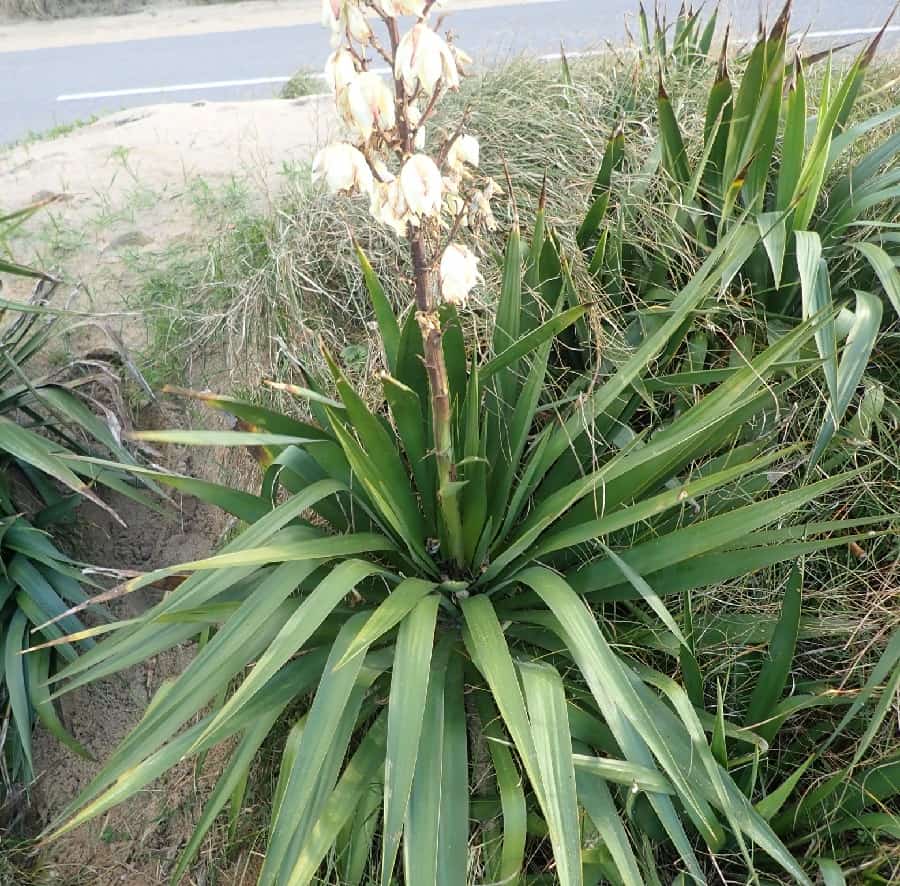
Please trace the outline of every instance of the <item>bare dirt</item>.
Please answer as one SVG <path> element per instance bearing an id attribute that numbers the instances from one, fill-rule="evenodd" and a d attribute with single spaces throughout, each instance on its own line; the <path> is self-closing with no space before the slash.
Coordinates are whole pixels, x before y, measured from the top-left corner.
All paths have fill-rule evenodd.
<path id="1" fill-rule="evenodd" d="M 184 762 L 134 798 L 50 845 L 41 853 L 41 870 L 47 881 L 65 884 L 151 886 L 167 882 L 167 876 L 190 835 L 206 797 L 213 786 L 230 749 L 225 747 L 211 751 L 201 772 L 195 771 L 194 761 Z M 188 497 L 176 496 L 170 519 L 163 519 L 128 499 L 113 495 L 107 498 L 128 526 L 123 528 L 106 512 L 88 504 L 80 510 L 77 531 L 66 540 L 71 550 L 101 567 L 145 571 L 202 557 L 214 549 L 230 526 L 227 516 Z M 61 697 L 61 717 L 79 742 L 101 763 L 136 724 L 163 681 L 179 675 L 194 655 L 194 643 L 168 651 L 144 663 Z M 34 749 L 37 780 L 33 790 L 32 818 L 36 830 L 45 827 L 93 777 L 100 765 L 75 756 L 53 738 L 38 729 Z M 230 470 L 206 453 L 169 446 L 162 454 L 165 464 L 180 472 L 219 479 Z M 163 591 L 138 591 L 111 604 L 116 618 L 133 618 L 160 599 Z M 187 417 L 175 404 L 160 403 L 140 416 L 141 425 L 184 426 Z M 206 864 L 201 858 L 193 874 L 202 876 Z M 247 469 L 231 462 L 237 473 Z"/>
<path id="2" fill-rule="evenodd" d="M 107 328 L 130 349 L 144 345 L 142 319 L 128 312 L 127 302 L 136 282 L 126 257 L 159 255 L 175 245 L 199 244 L 222 219 L 204 217 L 195 210 L 200 190 L 211 193 L 238 181 L 257 208 L 273 207 L 285 169 L 309 159 L 315 148 L 327 140 L 335 123 L 327 103 L 314 99 L 157 105 L 123 111 L 55 139 L 19 145 L 0 154 L 0 188 L 4 206 L 20 207 L 38 200 L 55 200 L 27 224 L 25 238 L 14 244 L 17 258 L 56 269 L 80 286 L 78 298 L 68 306 L 101 317 L 102 326 L 85 326 L 78 332 L 80 349 L 111 346 Z M 14 297 L 24 298 L 30 289 L 26 281 L 11 284 Z"/>

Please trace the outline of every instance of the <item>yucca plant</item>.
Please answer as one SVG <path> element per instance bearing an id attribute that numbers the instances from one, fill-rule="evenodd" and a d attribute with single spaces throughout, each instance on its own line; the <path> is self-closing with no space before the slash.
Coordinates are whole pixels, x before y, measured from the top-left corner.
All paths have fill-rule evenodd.
<path id="1" fill-rule="evenodd" d="M 617 221 L 609 217 L 606 193 L 611 174 L 623 157 L 622 130 L 615 131 L 607 148 L 590 209 L 577 238 L 594 274 L 615 293 L 614 278 L 624 272 L 646 302 L 665 304 L 682 281 L 672 275 L 673 257 L 691 243 L 700 257 L 737 224 L 756 223 L 762 238 L 741 269 L 748 293 L 763 309 L 770 341 L 799 319 L 839 304 L 843 309 L 815 336 L 829 395 L 828 409 L 811 460 L 815 464 L 829 444 L 864 373 L 881 323 L 885 299 L 900 314 L 900 274 L 895 265 L 891 217 L 868 219 L 872 209 L 896 206 L 900 184 L 896 162 L 900 133 L 889 134 L 836 175 L 837 162 L 873 131 L 889 127 L 900 111 L 898 106 L 856 123 L 851 118 L 866 74 L 885 31 L 876 35 L 840 78 L 833 73 L 830 51 L 804 58 L 797 49 L 792 65 L 788 63 L 787 44 L 791 5 L 788 0 L 770 32 L 762 28 L 737 85 L 731 79 L 726 33 L 713 86 L 708 94 L 702 140 L 696 158 L 660 75 L 658 104 L 660 144 L 645 170 L 660 169 L 671 196 L 667 212 L 680 235 L 669 244 L 665 235 L 658 245 L 637 244 L 628 238 L 630 208 L 626 198 Z M 809 97 L 805 67 L 824 62 L 828 65 L 821 80 L 817 108 Z"/>
<path id="2" fill-rule="evenodd" d="M 309 373 L 301 385 L 279 385 L 309 405 L 306 421 L 226 396 L 184 392 L 239 419 L 237 431 L 144 431 L 148 441 L 251 447 L 266 470 L 260 495 L 171 475 L 153 477 L 182 485 L 236 515 L 248 525 L 215 556 L 144 574 L 113 592 L 123 595 L 172 575 L 187 576 L 165 599 L 51 678 L 59 693 L 74 690 L 202 633 L 202 648 L 184 672 L 159 690 L 139 723 L 50 830 L 58 837 L 134 794 L 178 762 L 232 739 L 230 757 L 171 876 L 179 883 L 217 816 L 227 807 L 234 830 L 259 750 L 281 717 L 290 717 L 271 813 L 261 884 L 350 883 L 465 884 L 469 882 L 652 883 L 666 869 L 704 883 L 709 852 L 730 869 L 780 868 L 799 883 L 811 878 L 753 803 L 769 790 L 747 775 L 749 763 L 765 755 L 766 741 L 755 731 L 781 712 L 779 692 L 756 703 L 748 723 L 730 723 L 705 711 L 706 686 L 693 651 L 690 593 L 695 589 L 876 534 L 877 519 L 791 523 L 813 499 L 861 475 L 862 469 L 819 478 L 806 487 L 779 486 L 801 456 L 797 447 L 777 447 L 779 403 L 810 365 L 794 356 L 829 320 L 818 313 L 743 366 L 720 373 L 708 394 L 694 398 L 695 376 L 655 374 L 659 361 L 682 342 L 693 313 L 730 283 L 760 240 L 756 226 L 734 225 L 672 301 L 659 326 L 628 351 L 578 374 L 558 335 L 587 317 L 541 212 L 527 248 L 515 224 L 510 232 L 492 327 L 485 338 L 466 334 L 465 307 L 477 279 L 477 256 L 458 239 L 492 219 L 485 190 L 476 190 L 477 142 L 460 127 L 439 137 L 434 159 L 423 153 L 419 137 L 443 91 L 456 85 L 462 54 L 429 28 L 430 2 L 381 1 L 368 10 L 384 21 L 387 45 L 370 30 L 363 3 L 328 6 L 339 43 L 328 69 L 341 115 L 355 143 L 326 147 L 313 167 L 334 189 L 368 193 L 375 216 L 409 239 L 416 300 L 399 320 L 363 253 L 359 255 L 380 334 L 385 366 L 377 403 L 363 397 L 328 352 L 329 384 Z M 661 669 L 653 646 L 641 644 L 651 625 L 674 637 L 681 681 Z M 368 71 L 367 45 L 395 67 L 394 93 Z M 730 741 L 734 756 L 720 754 L 707 735 Z M 397 12 L 420 15 L 402 37 Z"/>
<path id="3" fill-rule="evenodd" d="M 695 65 L 703 62 L 709 53 L 716 30 L 718 15 L 717 5 L 708 17 L 704 17 L 702 6 L 695 10 L 692 5 L 681 5 L 671 26 L 667 23 L 666 12 L 660 13 L 659 3 L 655 1 L 653 9 L 653 22 L 652 27 L 643 3 L 639 3 L 638 14 L 639 49 L 643 57 L 658 64 L 664 70 L 670 61 L 678 65 Z"/>
<path id="4" fill-rule="evenodd" d="M 65 455 L 103 452 L 126 462 L 132 459 L 105 422 L 97 417 L 77 393 L 97 379 L 92 376 L 66 380 L 51 371 L 43 376 L 28 375 L 28 363 L 48 347 L 62 313 L 49 304 L 58 283 L 49 274 L 8 259 L 0 260 L 0 273 L 39 279 L 29 303 L 0 299 L 0 566 L 0 757 L 4 789 L 16 782 L 30 784 L 33 774 L 31 734 L 35 718 L 76 752 L 86 756 L 87 752 L 65 731 L 50 700 L 47 679 L 61 661 L 73 661 L 79 648 L 89 649 L 94 642 L 77 616 L 64 614 L 71 606 L 86 603 L 81 566 L 59 550 L 48 532 L 58 524 L 71 521 L 79 502 L 85 498 L 109 510 L 92 488 L 99 483 L 158 508 L 149 497 L 132 487 L 120 471 L 66 461 Z M 8 236 L 43 203 L 0 218 L 0 245 L 8 253 Z M 24 656 L 24 649 L 74 633 L 83 635 Z M 94 608 L 94 614 L 103 618 L 102 610 Z"/>

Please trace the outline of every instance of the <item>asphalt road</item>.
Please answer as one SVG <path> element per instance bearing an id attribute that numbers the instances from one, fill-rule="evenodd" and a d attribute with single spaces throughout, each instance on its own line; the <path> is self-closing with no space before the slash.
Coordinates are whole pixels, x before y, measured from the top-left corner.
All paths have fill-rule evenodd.
<path id="1" fill-rule="evenodd" d="M 57 125 L 124 108 L 167 101 L 238 100 L 275 96 L 285 78 L 302 66 L 320 71 L 330 50 L 327 33 L 316 24 L 246 30 L 8 52 L 0 51 L 0 144 L 9 143 Z M 480 61 L 487 62 L 522 52 L 544 55 L 556 53 L 562 43 L 568 52 L 587 50 L 625 37 L 625 15 L 633 16 L 638 0 L 533 0 L 529 3 L 458 11 L 448 17 L 448 24 L 458 36 L 459 45 Z M 895 0 L 795 0 L 792 27 L 797 31 L 809 28 L 814 41 L 836 43 L 869 37 L 868 31 L 883 24 Z M 729 0 L 722 5 L 731 8 L 734 34 L 752 35 L 758 16 L 756 2 Z M 900 43 L 900 25 L 897 21 L 884 45 Z M 680 0 L 664 3 L 674 11 Z"/>

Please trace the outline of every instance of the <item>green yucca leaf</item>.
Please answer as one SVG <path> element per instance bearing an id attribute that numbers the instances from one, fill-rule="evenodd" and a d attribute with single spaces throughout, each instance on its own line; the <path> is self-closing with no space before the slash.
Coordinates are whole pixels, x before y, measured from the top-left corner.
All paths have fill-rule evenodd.
<path id="1" fill-rule="evenodd" d="M 63 451 L 35 433 L 23 428 L 4 416 L 0 415 L 0 445 L 3 451 L 43 472 L 115 516 L 115 512 L 97 497 L 95 493 L 73 472 L 65 461 L 60 457 Z"/>
<path id="2" fill-rule="evenodd" d="M 248 703 L 278 670 L 300 651 L 324 620 L 359 583 L 380 571 L 376 565 L 362 560 L 346 559 L 337 565 L 305 598 L 256 662 L 252 671 L 213 717 L 210 724 L 197 741 L 201 742 Z"/>
<path id="3" fill-rule="evenodd" d="M 193 496 L 209 504 L 214 505 L 248 523 L 252 523 L 258 520 L 271 509 L 271 504 L 259 496 L 219 484 L 187 476 L 134 465 L 123 465 L 113 461 L 83 456 L 71 456 L 67 459 L 74 464 L 83 462 L 102 467 L 116 468 L 125 472 L 148 478 Z"/>
<path id="4" fill-rule="evenodd" d="M 218 815 L 229 801 L 235 791 L 247 777 L 257 752 L 273 726 L 280 712 L 276 709 L 260 719 L 246 731 L 228 761 L 225 770 L 218 780 L 212 793 L 204 805 L 203 812 L 196 825 L 187 844 L 179 857 L 178 862 L 170 878 L 170 882 L 174 885 L 179 883 L 199 851 L 205 837 Z"/>
<path id="5" fill-rule="evenodd" d="M 552 666 L 537 662 L 520 662 L 518 666 L 526 696 L 537 763 L 546 797 L 545 811 L 558 875 L 561 884 L 582 884 L 581 858 L 575 776 L 565 694 L 561 677 Z"/>
<path id="6" fill-rule="evenodd" d="M 25 661 L 21 653 L 27 645 L 25 638 L 29 618 L 20 607 L 14 613 L 5 630 L 4 643 L 4 661 L 3 672 L 6 691 L 12 716 L 12 725 L 17 733 L 26 763 L 28 775 L 33 772 L 33 765 L 31 735 L 31 706 L 29 700 L 26 676 Z"/>
<path id="7" fill-rule="evenodd" d="M 464 663 L 461 654 L 455 650 L 450 652 L 444 683 L 443 722 L 440 801 L 440 826 L 437 863 L 437 886 L 467 886 L 469 822 L 468 735 L 465 704 Z"/>
<path id="8" fill-rule="evenodd" d="M 433 708 L 437 703 L 434 696 L 436 690 L 429 682 L 434 635 L 439 600 L 436 594 L 422 597 L 402 622 L 397 636 L 396 655 L 392 671 L 388 713 L 387 750 L 385 760 L 384 803 L 384 827 L 382 833 L 381 882 L 386 886 L 390 883 L 410 800 L 420 747 L 420 735 L 424 741 L 422 711 L 428 711 L 427 696 L 431 692 L 429 702 Z"/>
<path id="9" fill-rule="evenodd" d="M 53 705 L 47 683 L 50 670 L 52 653 L 49 649 L 23 654 L 27 675 L 27 681 L 30 700 L 41 724 L 47 731 L 74 753 L 88 760 L 94 761 L 93 756 L 66 730 Z"/>
<path id="10" fill-rule="evenodd" d="M 689 816 L 703 836 L 713 845 L 721 845 L 723 836 L 706 803 L 699 798 L 675 762 L 652 720 L 635 694 L 622 665 L 607 646 L 593 617 L 569 586 L 557 576 L 545 569 L 535 568 L 520 573 L 519 580 L 533 589 L 559 620 L 569 649 L 616 738 L 628 758 L 641 765 L 653 768 L 653 756 L 657 757 L 682 800 Z M 698 863 L 669 799 L 659 795 L 650 795 L 651 803 L 683 859 L 698 880 L 704 881 Z"/>
<path id="11" fill-rule="evenodd" d="M 372 852 L 372 847 L 377 829 L 380 823 L 379 809 L 382 797 L 383 765 L 384 751 L 379 754 L 375 751 L 372 756 L 377 758 L 376 768 L 363 788 L 358 803 L 338 835 L 335 848 L 343 883 L 349 886 L 358 886 L 365 875 Z M 342 777 L 341 782 L 347 777 L 353 766 L 352 762 Z"/>
<path id="12" fill-rule="evenodd" d="M 511 880 L 519 876 L 523 868 L 527 833 L 527 811 L 523 782 L 509 748 L 509 742 L 501 727 L 501 719 L 486 693 L 477 693 L 474 701 L 493 767 L 495 780 L 501 803 L 503 832 L 499 851 L 489 844 L 487 848 L 492 878 L 496 881 Z"/>
<path id="13" fill-rule="evenodd" d="M 339 661 L 339 667 L 343 665 L 380 639 L 385 634 L 399 624 L 417 607 L 419 603 L 436 589 L 436 584 L 409 577 L 401 582 L 378 606 L 370 615 L 356 637 L 351 640 L 344 658 Z"/>
<path id="14" fill-rule="evenodd" d="M 731 121 L 731 110 L 733 98 L 733 89 L 727 63 L 728 31 L 726 30 L 716 74 L 715 82 L 710 90 L 707 102 L 704 127 L 704 144 L 708 153 L 708 158 L 703 170 L 703 183 L 708 197 L 721 210 L 723 195 L 722 181 Z"/>
<path id="15" fill-rule="evenodd" d="M 436 477 L 434 461 L 428 454 L 427 425 L 420 400 L 413 390 L 385 373 L 382 377 L 382 387 L 396 427 L 398 435 L 402 441 L 408 462 L 414 476 L 429 535 L 436 535 L 435 491 Z"/>
<path id="16" fill-rule="evenodd" d="M 596 234 L 606 212 L 610 201 L 612 172 L 620 166 L 624 157 L 624 130 L 618 126 L 611 135 L 607 143 L 601 163 L 590 197 L 591 206 L 576 234 L 576 244 L 584 251 Z"/>
<path id="17" fill-rule="evenodd" d="M 857 290 L 853 323 L 846 341 L 837 370 L 837 387 L 809 460 L 810 468 L 816 464 L 833 436 L 845 413 L 865 371 L 878 334 L 882 315 L 882 302 L 870 293 Z"/>
<path id="18" fill-rule="evenodd" d="M 587 307 L 580 305 L 554 314 L 550 319 L 520 338 L 502 352 L 478 367 L 479 376 L 482 382 L 491 378 L 498 372 L 516 363 L 568 328 L 585 314 Z"/>
<path id="19" fill-rule="evenodd" d="M 614 804 L 612 797 L 604 779 L 594 772 L 583 766 L 576 767 L 575 775 L 579 798 L 584 808 L 608 849 L 624 886 L 643 886 L 644 882 L 630 842 Z"/>
<path id="20" fill-rule="evenodd" d="M 340 831 L 351 819 L 355 811 L 371 793 L 371 784 L 384 764 L 385 742 L 385 732 L 384 715 L 380 715 L 371 726 L 345 768 L 337 784 L 325 803 L 308 839 L 300 848 L 299 854 L 290 875 L 292 883 L 305 884 L 313 881 L 320 864 L 337 838 Z M 367 823 L 375 814 L 364 806 L 365 815 L 361 818 L 360 825 Z M 349 882 L 353 881 L 352 873 Z"/>
<path id="21" fill-rule="evenodd" d="M 768 821 L 774 817 L 793 793 L 802 777 L 809 767 L 815 761 L 817 754 L 812 754 L 786 778 L 784 782 L 756 803 L 756 808 L 760 815 Z"/>
<path id="22" fill-rule="evenodd" d="M 663 153 L 663 165 L 675 182 L 686 187 L 691 177 L 683 139 L 668 94 L 660 78 L 658 89 L 658 98 L 657 102 L 660 124 L 660 134 Z"/>
<path id="23" fill-rule="evenodd" d="M 800 275 L 802 309 L 804 318 L 822 316 L 827 318 L 815 333 L 816 346 L 823 363 L 823 371 L 833 410 L 837 400 L 838 378 L 837 344 L 835 325 L 832 315 L 833 305 L 827 266 L 822 258 L 821 240 L 816 232 L 796 231 L 797 262 Z"/>
<path id="24" fill-rule="evenodd" d="M 670 312 L 664 324 L 646 339 L 619 370 L 595 392 L 588 401 L 559 427 L 554 430 L 542 453 L 541 461 L 535 472 L 535 478 L 539 481 L 562 454 L 566 452 L 592 422 L 614 403 L 619 396 L 630 387 L 633 381 L 646 371 L 647 366 L 670 341 L 692 311 L 710 291 L 724 282 L 721 276 L 723 266 L 734 266 L 734 273 L 746 260 L 758 240 L 756 233 L 747 227 L 736 226 L 734 230 L 720 242 L 697 273 L 671 304 Z"/>
<path id="25" fill-rule="evenodd" d="M 451 637 L 442 637 L 435 649 L 428 678 L 428 689 L 421 712 L 422 728 L 415 764 L 415 771 L 404 823 L 403 867 L 406 881 L 421 878 L 428 883 L 436 883 L 440 822 L 444 724 L 444 694 L 446 673 Z M 430 632 L 434 632 L 434 619 Z M 390 885 L 383 879 L 385 886 Z"/>
<path id="26" fill-rule="evenodd" d="M 358 243 L 354 243 L 355 249 L 376 318 L 378 325 L 382 346 L 384 350 L 388 372 L 395 374 L 397 370 L 397 363 L 400 340 L 400 328 L 392 306 L 386 295 L 380 282 L 367 257 Z"/>
<path id="27" fill-rule="evenodd" d="M 787 683 L 794 657 L 801 616 L 802 574 L 796 564 L 792 570 L 786 587 L 780 617 L 771 636 L 768 654 L 758 675 L 745 718 L 745 724 L 769 742 L 776 732 L 772 721 L 766 722 L 771 715 Z"/>
<path id="28" fill-rule="evenodd" d="M 856 249 L 867 259 L 875 272 L 889 301 L 896 313 L 900 317 L 900 273 L 893 260 L 882 248 L 871 242 L 863 242 L 855 244 Z"/>
<path id="29" fill-rule="evenodd" d="M 462 439 L 460 448 L 465 462 L 462 472 L 462 477 L 466 484 L 462 491 L 461 505 L 463 524 L 462 529 L 465 555 L 468 562 L 475 562 L 480 541 L 486 534 L 486 523 L 488 511 L 487 494 L 488 462 L 482 441 L 481 388 L 479 371 L 476 365 L 470 373 L 463 416 Z"/>
<path id="30" fill-rule="evenodd" d="M 780 212 L 762 212 L 757 215 L 757 221 L 764 246 L 770 262 L 776 289 L 780 287 L 787 244 L 787 227 L 785 215 Z"/>
<path id="31" fill-rule="evenodd" d="M 321 805 L 331 791 L 362 702 L 364 682 L 359 684 L 363 662 L 363 656 L 355 656 L 342 667 L 336 667 L 365 617 L 364 613 L 357 613 L 345 622 L 332 648 L 310 710 L 293 765 L 287 778 L 281 804 L 273 816 L 265 862 L 260 877 L 260 884 L 272 884 L 280 881 L 295 865 L 316 821 L 316 807 Z"/>
<path id="32" fill-rule="evenodd" d="M 774 523 L 819 495 L 842 485 L 860 474 L 860 469 L 835 476 L 804 487 L 697 522 L 663 536 L 634 546 L 620 555 L 624 561 L 647 578 L 658 570 L 666 569 L 712 551 L 734 544 L 739 539 L 746 538 L 755 530 Z M 566 578 L 578 592 L 590 594 L 598 593 L 617 584 L 618 568 L 609 561 L 596 561 L 571 571 Z M 660 589 L 654 579 L 658 594 Z"/>

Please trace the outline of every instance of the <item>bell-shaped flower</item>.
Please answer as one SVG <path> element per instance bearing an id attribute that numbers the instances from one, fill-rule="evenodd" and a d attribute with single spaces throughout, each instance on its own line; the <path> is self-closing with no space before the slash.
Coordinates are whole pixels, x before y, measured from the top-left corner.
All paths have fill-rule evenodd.
<path id="1" fill-rule="evenodd" d="M 426 95 L 432 95 L 438 84 L 442 83 L 448 89 L 457 89 L 459 85 L 459 75 L 455 59 L 447 43 L 424 23 L 419 23 L 412 28 L 401 38 L 395 57 L 395 78 L 402 80 L 407 90 L 411 93 L 419 86 Z"/>
<path id="2" fill-rule="evenodd" d="M 478 260 L 474 253 L 466 246 L 451 243 L 446 248 L 440 262 L 440 277 L 442 294 L 444 301 L 461 307 L 465 305 L 472 289 L 482 278 L 478 271 Z"/>
<path id="3" fill-rule="evenodd" d="M 345 18 L 347 31 L 352 39 L 363 45 L 368 44 L 372 36 L 372 30 L 365 14 L 357 4 L 350 2 L 345 6 Z"/>
<path id="4" fill-rule="evenodd" d="M 383 15 L 387 17 L 395 17 L 401 15 L 412 15 L 420 17 L 424 14 L 426 4 L 426 0 L 371 0 L 373 6 Z"/>
<path id="5" fill-rule="evenodd" d="M 337 31 L 341 28 L 344 8 L 346 0 L 322 0 L 321 9 L 321 21 L 323 26 L 329 28 L 333 31 Z"/>
<path id="6" fill-rule="evenodd" d="M 325 67 L 325 79 L 334 94 L 340 99 L 345 91 L 357 76 L 356 64 L 352 54 L 346 49 L 341 48 L 330 54 Z"/>
<path id="7" fill-rule="evenodd" d="M 381 77 L 375 72 L 364 72 L 355 77 L 346 90 L 346 123 L 365 142 L 370 139 L 375 128 L 384 133 L 393 128 L 396 122 L 394 100 L 392 93 Z"/>
<path id="8" fill-rule="evenodd" d="M 471 135 L 459 135 L 452 143 L 447 153 L 446 160 L 448 168 L 457 173 L 462 173 L 466 164 L 476 168 L 479 164 L 479 141 Z"/>
<path id="9" fill-rule="evenodd" d="M 385 183 L 379 182 L 374 183 L 371 197 L 370 210 L 373 217 L 389 227 L 400 237 L 405 237 L 408 232 L 409 225 L 418 222 L 410 213 L 397 178 Z"/>
<path id="10" fill-rule="evenodd" d="M 409 211 L 416 216 L 436 216 L 440 213 L 442 202 L 442 179 L 439 169 L 431 158 L 423 154 L 415 154 L 404 163 L 399 178 L 400 188 Z"/>
<path id="11" fill-rule="evenodd" d="M 324 179 L 330 190 L 334 193 L 342 192 L 353 193 L 359 192 L 371 194 L 373 189 L 373 174 L 364 156 L 357 148 L 345 143 L 335 143 L 320 150 L 315 156 L 312 169 L 313 181 Z"/>

